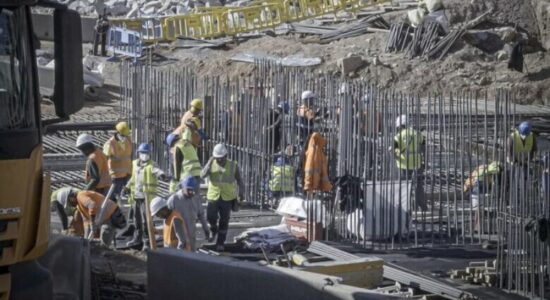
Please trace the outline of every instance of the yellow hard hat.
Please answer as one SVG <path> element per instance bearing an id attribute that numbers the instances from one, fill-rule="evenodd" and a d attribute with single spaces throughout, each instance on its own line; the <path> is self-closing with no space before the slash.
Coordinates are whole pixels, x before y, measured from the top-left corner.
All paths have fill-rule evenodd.
<path id="1" fill-rule="evenodd" d="M 201 99 L 193 99 L 191 102 L 191 107 L 192 107 L 200 111 L 201 110 L 203 109 L 203 103 Z"/>
<path id="2" fill-rule="evenodd" d="M 194 123 L 194 124 L 196 128 L 197 129 L 201 128 L 201 122 L 199 118 L 197 117 L 192 117 L 188 119 L 186 123 L 192 123 L 190 122 Z"/>
<path id="3" fill-rule="evenodd" d="M 127 122 L 120 122 L 116 125 L 116 129 L 118 133 L 124 136 L 129 136 L 130 134 L 130 128 Z"/>

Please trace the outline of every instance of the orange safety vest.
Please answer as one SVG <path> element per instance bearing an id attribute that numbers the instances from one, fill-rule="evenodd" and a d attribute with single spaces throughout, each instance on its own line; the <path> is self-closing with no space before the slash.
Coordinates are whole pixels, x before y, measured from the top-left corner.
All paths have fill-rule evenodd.
<path id="1" fill-rule="evenodd" d="M 165 247 L 177 248 L 179 241 L 175 233 L 174 226 L 174 220 L 177 219 L 182 220 L 183 228 L 186 240 L 185 251 L 191 251 L 191 244 L 189 240 L 189 235 L 188 231 L 187 226 L 180 213 L 174 210 L 173 210 L 171 214 L 166 218 L 164 222 L 163 235 L 164 243 Z"/>
<path id="2" fill-rule="evenodd" d="M 83 218 L 85 223 L 90 224 L 92 216 L 96 216 L 96 215 L 100 210 L 102 205 L 105 200 L 104 196 L 102 194 L 92 191 L 82 191 L 77 194 L 77 203 L 76 208 Z M 116 203 L 109 199 L 107 199 L 107 202 L 100 224 L 106 224 L 111 217 L 118 207 Z"/>
<path id="3" fill-rule="evenodd" d="M 305 155 L 304 166 L 304 191 L 311 192 L 317 191 L 328 192 L 332 190 L 332 185 L 329 180 L 328 173 L 328 160 L 324 152 L 327 142 L 325 138 L 319 132 L 315 132 L 311 135 Z"/>
<path id="4" fill-rule="evenodd" d="M 108 142 L 109 144 L 109 151 L 108 162 L 109 172 L 112 178 L 123 178 L 128 176 L 132 174 L 132 163 L 131 159 L 132 151 L 132 142 L 129 137 L 126 137 L 124 141 L 124 147 L 122 147 L 115 137 L 111 137 Z"/>
<path id="5" fill-rule="evenodd" d="M 95 151 L 88 156 L 88 159 L 92 160 L 97 166 L 100 177 L 99 183 L 97 184 L 96 189 L 100 189 L 107 188 L 111 185 L 111 178 L 109 174 L 109 170 L 106 156 L 98 149 L 96 147 Z M 86 169 L 85 174 L 85 182 L 88 183 L 91 179 L 90 175 Z"/>

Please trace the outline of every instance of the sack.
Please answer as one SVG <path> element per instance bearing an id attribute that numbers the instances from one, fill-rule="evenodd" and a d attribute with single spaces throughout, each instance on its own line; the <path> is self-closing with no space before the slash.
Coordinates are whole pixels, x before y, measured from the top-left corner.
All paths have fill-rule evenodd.
<path id="1" fill-rule="evenodd" d="M 418 9 L 409 10 L 407 13 L 408 19 L 411 25 L 416 28 L 420 24 L 421 24 L 426 14 L 425 10 L 421 8 L 416 8 Z"/>
<path id="2" fill-rule="evenodd" d="M 427 0 L 423 1 L 425 2 L 426 9 L 431 13 L 435 11 L 438 11 L 443 9 L 444 7 L 442 1 L 443 0 Z"/>
<path id="3" fill-rule="evenodd" d="M 126 227 L 127 223 L 126 219 L 121 210 L 117 206 L 117 208 L 112 215 L 110 221 L 112 226 L 116 227 L 114 228 L 122 229 Z"/>

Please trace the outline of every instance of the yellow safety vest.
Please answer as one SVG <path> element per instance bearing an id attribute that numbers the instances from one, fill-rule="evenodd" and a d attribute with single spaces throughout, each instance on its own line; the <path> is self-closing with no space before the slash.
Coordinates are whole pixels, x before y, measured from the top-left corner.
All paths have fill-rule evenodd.
<path id="1" fill-rule="evenodd" d="M 181 151 L 183 158 L 180 175 L 180 181 L 187 176 L 192 176 L 196 177 L 200 176 L 201 170 L 202 169 L 200 164 L 196 150 L 190 142 L 183 140 L 185 141 L 179 141 L 175 146 L 177 150 Z M 175 152 L 174 153 L 174 162 L 175 160 Z M 174 173 L 175 171 L 175 163 L 174 166 Z"/>
<path id="2" fill-rule="evenodd" d="M 115 137 L 111 137 L 107 142 L 108 146 L 108 150 L 106 154 L 108 157 L 109 174 L 114 178 L 122 178 L 132 174 L 132 162 L 131 158 L 132 152 L 132 143 L 129 137 L 125 137 L 123 142 L 117 141 Z"/>
<path id="3" fill-rule="evenodd" d="M 209 182 L 207 194 L 207 199 L 210 201 L 216 201 L 220 199 L 220 198 L 225 201 L 230 201 L 236 199 L 237 197 L 236 178 L 235 180 L 236 169 L 237 163 L 227 159 L 225 169 L 218 165 L 216 161 L 212 163 L 209 177 L 210 181 Z"/>
<path id="4" fill-rule="evenodd" d="M 135 188 L 136 182 L 137 170 L 144 168 L 143 175 L 142 186 L 143 184 L 143 192 L 147 194 L 148 199 L 150 202 L 157 192 L 158 182 L 156 177 L 153 173 L 153 169 L 154 165 L 152 161 L 150 160 L 146 163 L 145 167 L 138 167 L 139 159 L 133 160 L 133 173 L 129 183 L 129 186 L 131 190 L 131 195 L 129 203 L 133 201 L 135 194 Z"/>
<path id="5" fill-rule="evenodd" d="M 294 192 L 294 176 L 295 172 L 294 167 L 287 165 L 283 166 L 272 166 L 271 171 L 272 177 L 269 183 L 269 187 L 272 192 L 281 192 L 279 191 L 288 192 Z"/>
<path id="6" fill-rule="evenodd" d="M 421 158 L 420 147 L 423 141 L 423 137 L 415 130 L 411 128 L 406 128 L 408 129 L 403 129 L 396 135 L 394 139 L 397 144 L 397 148 L 395 149 L 395 153 L 397 157 L 396 161 L 398 169 L 411 170 L 415 170 L 420 168 L 422 164 Z"/>
<path id="7" fill-rule="evenodd" d="M 525 140 L 522 140 L 520 135 L 518 131 L 514 130 L 512 134 L 513 142 L 513 153 L 515 161 L 523 161 L 527 160 L 529 153 L 533 150 L 535 138 L 533 133 L 531 133 L 527 136 Z"/>

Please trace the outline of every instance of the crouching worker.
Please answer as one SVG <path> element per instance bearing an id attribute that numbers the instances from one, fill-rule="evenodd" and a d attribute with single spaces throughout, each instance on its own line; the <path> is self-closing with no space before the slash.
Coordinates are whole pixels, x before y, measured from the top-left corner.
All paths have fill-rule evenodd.
<path id="1" fill-rule="evenodd" d="M 67 195 L 66 199 L 62 204 L 77 208 L 72 223 L 75 233 L 83 233 L 78 235 L 86 237 L 90 239 L 99 237 L 102 245 L 106 246 L 110 246 L 115 237 L 116 229 L 123 229 L 126 225 L 126 220 L 117 204 L 110 199 L 106 199 L 102 194 L 92 191 L 84 191 L 80 192 L 70 191 Z M 104 206 L 104 201 L 107 201 Z"/>
<path id="2" fill-rule="evenodd" d="M 72 220 L 70 224 L 68 216 L 74 216 L 75 208 L 67 205 L 67 199 L 70 192 L 77 194 L 80 190 L 70 187 L 65 187 L 55 190 L 51 195 L 51 212 L 56 212 L 61 222 L 62 226 L 62 234 L 74 234 L 74 226 L 72 226 Z M 80 234 L 83 235 L 83 233 Z"/>
<path id="3" fill-rule="evenodd" d="M 203 208 L 200 196 L 196 193 L 199 183 L 193 176 L 186 176 L 179 185 L 180 189 L 167 200 L 168 207 L 178 212 L 184 221 L 186 232 L 186 237 L 190 244 L 191 251 L 196 251 L 196 220 L 199 219 L 203 228 L 205 236 L 211 241 L 211 236 L 205 213 Z"/>
<path id="4" fill-rule="evenodd" d="M 163 237 L 164 243 L 164 247 L 176 248 L 188 251 L 191 251 L 191 245 L 187 228 L 185 223 L 180 213 L 168 207 L 166 200 L 160 197 L 156 197 L 151 202 L 150 206 L 151 214 L 159 218 L 164 219 Z"/>

